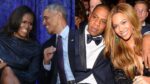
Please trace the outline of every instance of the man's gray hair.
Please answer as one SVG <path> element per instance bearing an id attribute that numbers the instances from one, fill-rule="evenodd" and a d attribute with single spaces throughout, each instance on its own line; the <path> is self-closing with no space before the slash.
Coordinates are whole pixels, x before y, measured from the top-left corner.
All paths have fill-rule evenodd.
<path id="1" fill-rule="evenodd" d="M 44 9 L 47 9 L 51 11 L 56 11 L 61 12 L 65 20 L 67 21 L 67 14 L 64 6 L 60 4 L 56 3 L 54 3 L 49 5 Z"/>

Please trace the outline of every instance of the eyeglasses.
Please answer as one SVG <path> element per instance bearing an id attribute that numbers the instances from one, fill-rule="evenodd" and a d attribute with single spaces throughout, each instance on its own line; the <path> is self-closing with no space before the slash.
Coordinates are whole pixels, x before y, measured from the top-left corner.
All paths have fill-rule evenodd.
<path id="1" fill-rule="evenodd" d="M 147 12 L 147 11 L 143 9 L 141 10 L 136 10 L 137 13 L 143 14 Z"/>

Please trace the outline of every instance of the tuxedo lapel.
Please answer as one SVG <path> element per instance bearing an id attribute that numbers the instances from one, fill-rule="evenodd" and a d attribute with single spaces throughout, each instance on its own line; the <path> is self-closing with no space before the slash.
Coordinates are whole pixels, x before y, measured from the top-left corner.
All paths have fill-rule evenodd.
<path id="1" fill-rule="evenodd" d="M 93 68 L 94 68 L 99 65 L 103 62 L 105 58 L 103 52 L 104 52 L 104 48 L 99 54 L 99 55 L 94 64 Z"/>
<path id="2" fill-rule="evenodd" d="M 83 30 L 79 32 L 79 53 L 81 64 L 82 69 L 83 68 L 82 70 L 86 70 L 86 52 L 85 39 L 85 34 L 84 30 Z"/>
<path id="3" fill-rule="evenodd" d="M 68 44 L 68 54 L 70 66 L 72 71 L 74 70 L 74 64 L 75 50 L 75 31 L 70 29 L 69 33 Z"/>

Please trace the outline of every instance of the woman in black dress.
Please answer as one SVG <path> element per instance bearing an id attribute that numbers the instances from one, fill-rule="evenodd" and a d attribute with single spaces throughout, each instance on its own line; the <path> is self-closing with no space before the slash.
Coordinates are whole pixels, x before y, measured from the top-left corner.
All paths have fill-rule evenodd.
<path id="1" fill-rule="evenodd" d="M 40 45 L 36 42 L 35 38 L 35 19 L 34 14 L 30 8 L 26 6 L 21 6 L 17 8 L 16 8 L 11 15 L 6 25 L 0 34 L 0 74 L 1 72 L 0 79 L 0 84 L 33 84 L 35 81 L 37 79 L 40 65 Z"/>
<path id="2" fill-rule="evenodd" d="M 112 9 L 110 14 L 108 18 L 107 26 L 105 34 L 105 46 L 106 44 L 105 51 L 105 55 L 110 58 L 114 69 L 114 73 L 116 84 L 136 84 L 138 81 L 138 84 L 150 84 L 150 77 L 147 76 L 150 75 L 150 72 L 144 67 L 142 55 L 142 36 L 140 32 L 141 31 L 141 27 L 137 16 L 133 8 L 128 4 L 124 3 L 120 3 Z"/>

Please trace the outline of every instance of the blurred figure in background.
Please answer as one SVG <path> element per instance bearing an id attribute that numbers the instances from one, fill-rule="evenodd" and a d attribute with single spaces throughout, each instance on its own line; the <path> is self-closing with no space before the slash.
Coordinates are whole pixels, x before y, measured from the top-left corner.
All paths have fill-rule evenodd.
<path id="1" fill-rule="evenodd" d="M 150 32 L 150 24 L 146 23 L 146 21 L 145 21 L 148 16 L 149 12 L 148 10 L 148 6 L 147 2 L 146 2 L 142 0 L 139 0 L 135 2 L 134 8 L 136 11 L 138 17 L 140 21 L 142 28 L 142 29 L 141 31 L 143 35 L 147 33 L 148 32 Z"/>
<path id="2" fill-rule="evenodd" d="M 86 11 L 84 6 L 82 2 L 80 1 L 76 1 L 75 4 L 75 25 L 76 27 L 75 28 L 77 29 L 83 24 L 87 23 L 87 20 L 88 16 L 86 15 Z"/>
<path id="3" fill-rule="evenodd" d="M 81 1 L 84 5 L 86 12 L 87 17 L 89 14 L 89 10 L 90 6 L 89 1 L 91 0 L 81 0 Z M 76 0 L 76 2 L 77 2 L 77 1 Z M 76 7 L 76 6 L 75 5 L 75 7 Z"/>
<path id="4" fill-rule="evenodd" d="M 143 35 L 143 46 L 142 44 L 143 48 L 143 51 L 142 49 L 143 54 L 144 62 L 146 68 L 150 68 L 150 41 L 149 43 L 150 39 L 150 25 L 147 21 L 146 23 L 146 19 L 149 19 L 147 18 L 149 14 L 149 7 L 148 6 L 149 2 L 148 4 L 149 1 L 142 0 L 138 0 L 136 1 L 135 2 L 134 9 L 135 9 L 139 19 L 141 23 L 142 29 L 141 28 L 141 32 Z"/>
<path id="5" fill-rule="evenodd" d="M 90 14 L 96 6 L 96 5 L 101 4 L 102 4 L 102 1 L 100 0 L 90 0 Z"/>

